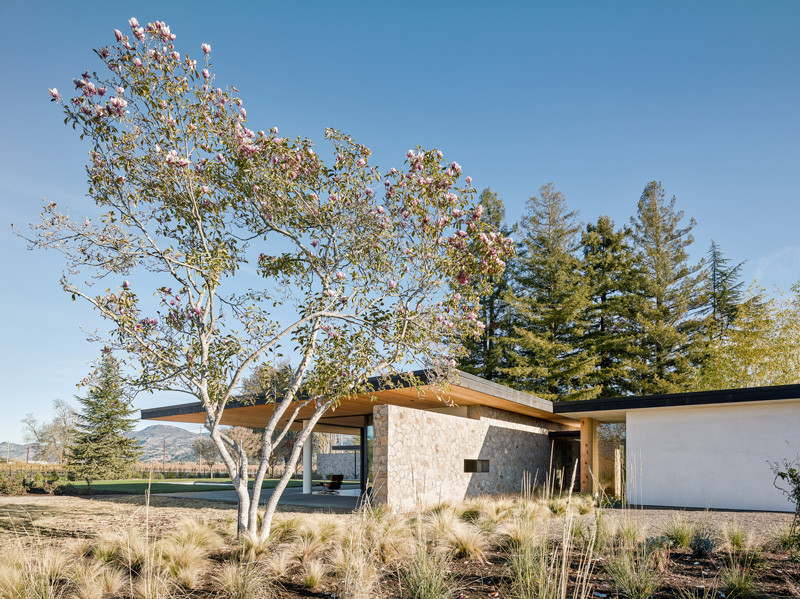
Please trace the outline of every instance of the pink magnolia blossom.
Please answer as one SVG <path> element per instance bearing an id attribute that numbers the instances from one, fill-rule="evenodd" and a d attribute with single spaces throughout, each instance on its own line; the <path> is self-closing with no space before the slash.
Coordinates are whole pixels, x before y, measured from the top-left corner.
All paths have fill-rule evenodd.
<path id="1" fill-rule="evenodd" d="M 117 40 L 118 41 L 122 41 L 123 37 L 123 35 L 121 31 L 115 28 L 114 33 Z"/>
<path id="2" fill-rule="evenodd" d="M 139 23 L 137 19 L 134 17 L 133 17 L 129 19 L 129 23 L 132 29 L 138 28 L 139 27 Z"/>
<path id="3" fill-rule="evenodd" d="M 209 78 L 210 76 L 209 70 L 204 68 L 201 73 L 204 78 Z"/>
<path id="4" fill-rule="evenodd" d="M 209 54 L 211 50 L 211 46 L 209 44 L 205 43 L 201 44 L 201 46 L 202 51 L 206 54 Z"/>
<path id="5" fill-rule="evenodd" d="M 357 161 L 357 165 L 359 166 L 363 166 L 366 164 L 366 160 L 362 158 L 359 158 Z"/>
<path id="6" fill-rule="evenodd" d="M 388 285 L 390 289 L 396 289 L 397 287 L 397 282 L 393 280 L 390 280 Z"/>
<path id="7" fill-rule="evenodd" d="M 133 64 L 137 67 L 141 67 L 142 65 L 142 61 L 137 57 L 135 57 L 133 61 Z"/>
<path id="8" fill-rule="evenodd" d="M 130 285 L 129 281 L 125 280 L 124 280 L 122 285 L 124 289 L 128 289 L 130 286 Z"/>
<path id="9" fill-rule="evenodd" d="M 319 241 L 315 239 L 311 241 L 311 246 L 316 248 L 318 246 L 319 242 Z"/>
<path id="10" fill-rule="evenodd" d="M 49 88 L 48 91 L 49 93 L 52 97 L 51 101 L 55 101 L 56 102 L 60 101 L 61 96 L 60 95 L 57 89 L 58 88 Z"/>
<path id="11" fill-rule="evenodd" d="M 466 180 L 467 185 L 471 185 L 472 183 L 472 179 L 469 175 L 468 177 L 467 175 Z"/>
<path id="12" fill-rule="evenodd" d="M 225 164 L 226 162 L 226 160 L 224 156 L 220 153 L 218 155 L 217 153 L 216 159 L 221 163 Z"/>
<path id="13" fill-rule="evenodd" d="M 336 278 L 341 280 L 346 278 L 346 276 L 343 272 L 339 271 L 337 271 L 336 274 Z"/>

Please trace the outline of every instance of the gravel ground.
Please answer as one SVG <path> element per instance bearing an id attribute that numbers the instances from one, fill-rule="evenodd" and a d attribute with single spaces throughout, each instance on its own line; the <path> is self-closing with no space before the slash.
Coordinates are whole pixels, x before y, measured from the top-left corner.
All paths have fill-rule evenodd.
<path id="1" fill-rule="evenodd" d="M 26 495 L 12 497 L 0 496 L 0 545 L 35 539 L 81 539 L 94 537 L 99 531 L 143 525 L 147 521 L 151 530 L 156 533 L 186 518 L 214 521 L 226 526 L 233 526 L 236 520 L 236 505 L 210 501 L 153 496 L 148 507 L 143 496 L 126 495 L 83 497 Z M 693 522 L 701 520 L 720 527 L 731 524 L 748 531 L 757 539 L 767 541 L 776 528 L 789 526 L 793 514 L 768 512 L 711 511 L 663 509 L 610 509 L 605 511 L 610 520 L 632 520 L 645 525 L 647 536 L 658 536 L 666 525 L 677 517 Z M 289 507 L 278 509 L 284 512 L 315 511 L 311 509 Z"/>

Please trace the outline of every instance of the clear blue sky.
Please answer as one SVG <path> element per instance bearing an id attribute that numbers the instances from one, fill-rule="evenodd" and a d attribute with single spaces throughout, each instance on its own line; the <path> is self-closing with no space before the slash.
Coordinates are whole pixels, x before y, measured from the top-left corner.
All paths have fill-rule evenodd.
<path id="1" fill-rule="evenodd" d="M 479 189 L 490 185 L 505 200 L 510 222 L 519 218 L 525 202 L 544 183 L 552 180 L 587 221 L 607 213 L 619 223 L 627 222 L 647 181 L 658 179 L 688 215 L 697 218 L 695 256 L 701 257 L 713 237 L 734 260 L 747 260 L 746 279 L 788 287 L 800 278 L 800 241 L 797 237 L 800 110 L 800 3 L 794 2 L 667 2 L 300 2 L 137 2 L 0 2 L 3 34 L 0 38 L 0 181 L 2 244 L 0 440 L 21 441 L 19 421 L 29 411 L 47 419 L 52 398 L 70 400 L 98 349 L 86 342 L 82 330 L 103 326 L 84 305 L 73 304 L 57 285 L 61 267 L 58 255 L 27 252 L 23 241 L 11 234 L 10 225 L 36 221 L 43 196 L 81 212 L 86 188 L 83 169 L 87 148 L 62 122 L 59 110 L 48 102 L 47 87 L 70 91 L 72 76 L 99 65 L 91 49 L 113 41 L 113 28 L 126 29 L 128 18 L 166 21 L 177 35 L 178 50 L 199 56 L 200 42 L 211 43 L 218 82 L 237 85 L 245 100 L 252 129 L 278 125 L 282 134 L 307 136 L 320 143 L 325 126 L 343 129 L 374 150 L 375 163 L 387 168 L 402 163 L 404 151 L 413 146 L 437 147 L 462 164 Z M 163 397 L 138 401 L 137 408 L 186 399 Z"/>

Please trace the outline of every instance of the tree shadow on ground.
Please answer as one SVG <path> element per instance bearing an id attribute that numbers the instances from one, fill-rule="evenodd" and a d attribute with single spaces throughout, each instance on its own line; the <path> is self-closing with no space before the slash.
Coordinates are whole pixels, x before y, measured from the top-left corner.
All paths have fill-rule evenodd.
<path id="1" fill-rule="evenodd" d="M 218 509 L 236 511 L 238 504 L 230 502 L 180 497 L 173 497 L 161 495 L 154 495 L 149 498 L 150 507 L 201 509 Z M 78 497 L 97 501 L 131 505 L 143 507 L 148 504 L 144 495 L 131 495 L 125 494 L 119 495 L 99 494 L 97 495 L 83 495 Z M 352 509 L 333 506 L 322 506 L 318 507 L 287 505 L 278 504 L 277 512 L 288 512 L 345 514 L 352 513 Z"/>

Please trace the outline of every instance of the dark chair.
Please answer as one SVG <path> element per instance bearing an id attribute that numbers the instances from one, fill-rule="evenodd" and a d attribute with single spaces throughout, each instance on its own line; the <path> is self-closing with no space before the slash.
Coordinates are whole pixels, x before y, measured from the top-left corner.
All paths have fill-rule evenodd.
<path id="1" fill-rule="evenodd" d="M 326 494 L 338 494 L 338 490 L 341 488 L 344 477 L 343 475 L 331 475 L 329 482 L 323 483 L 317 483 L 317 487 L 318 486 L 324 487 L 321 493 Z"/>

